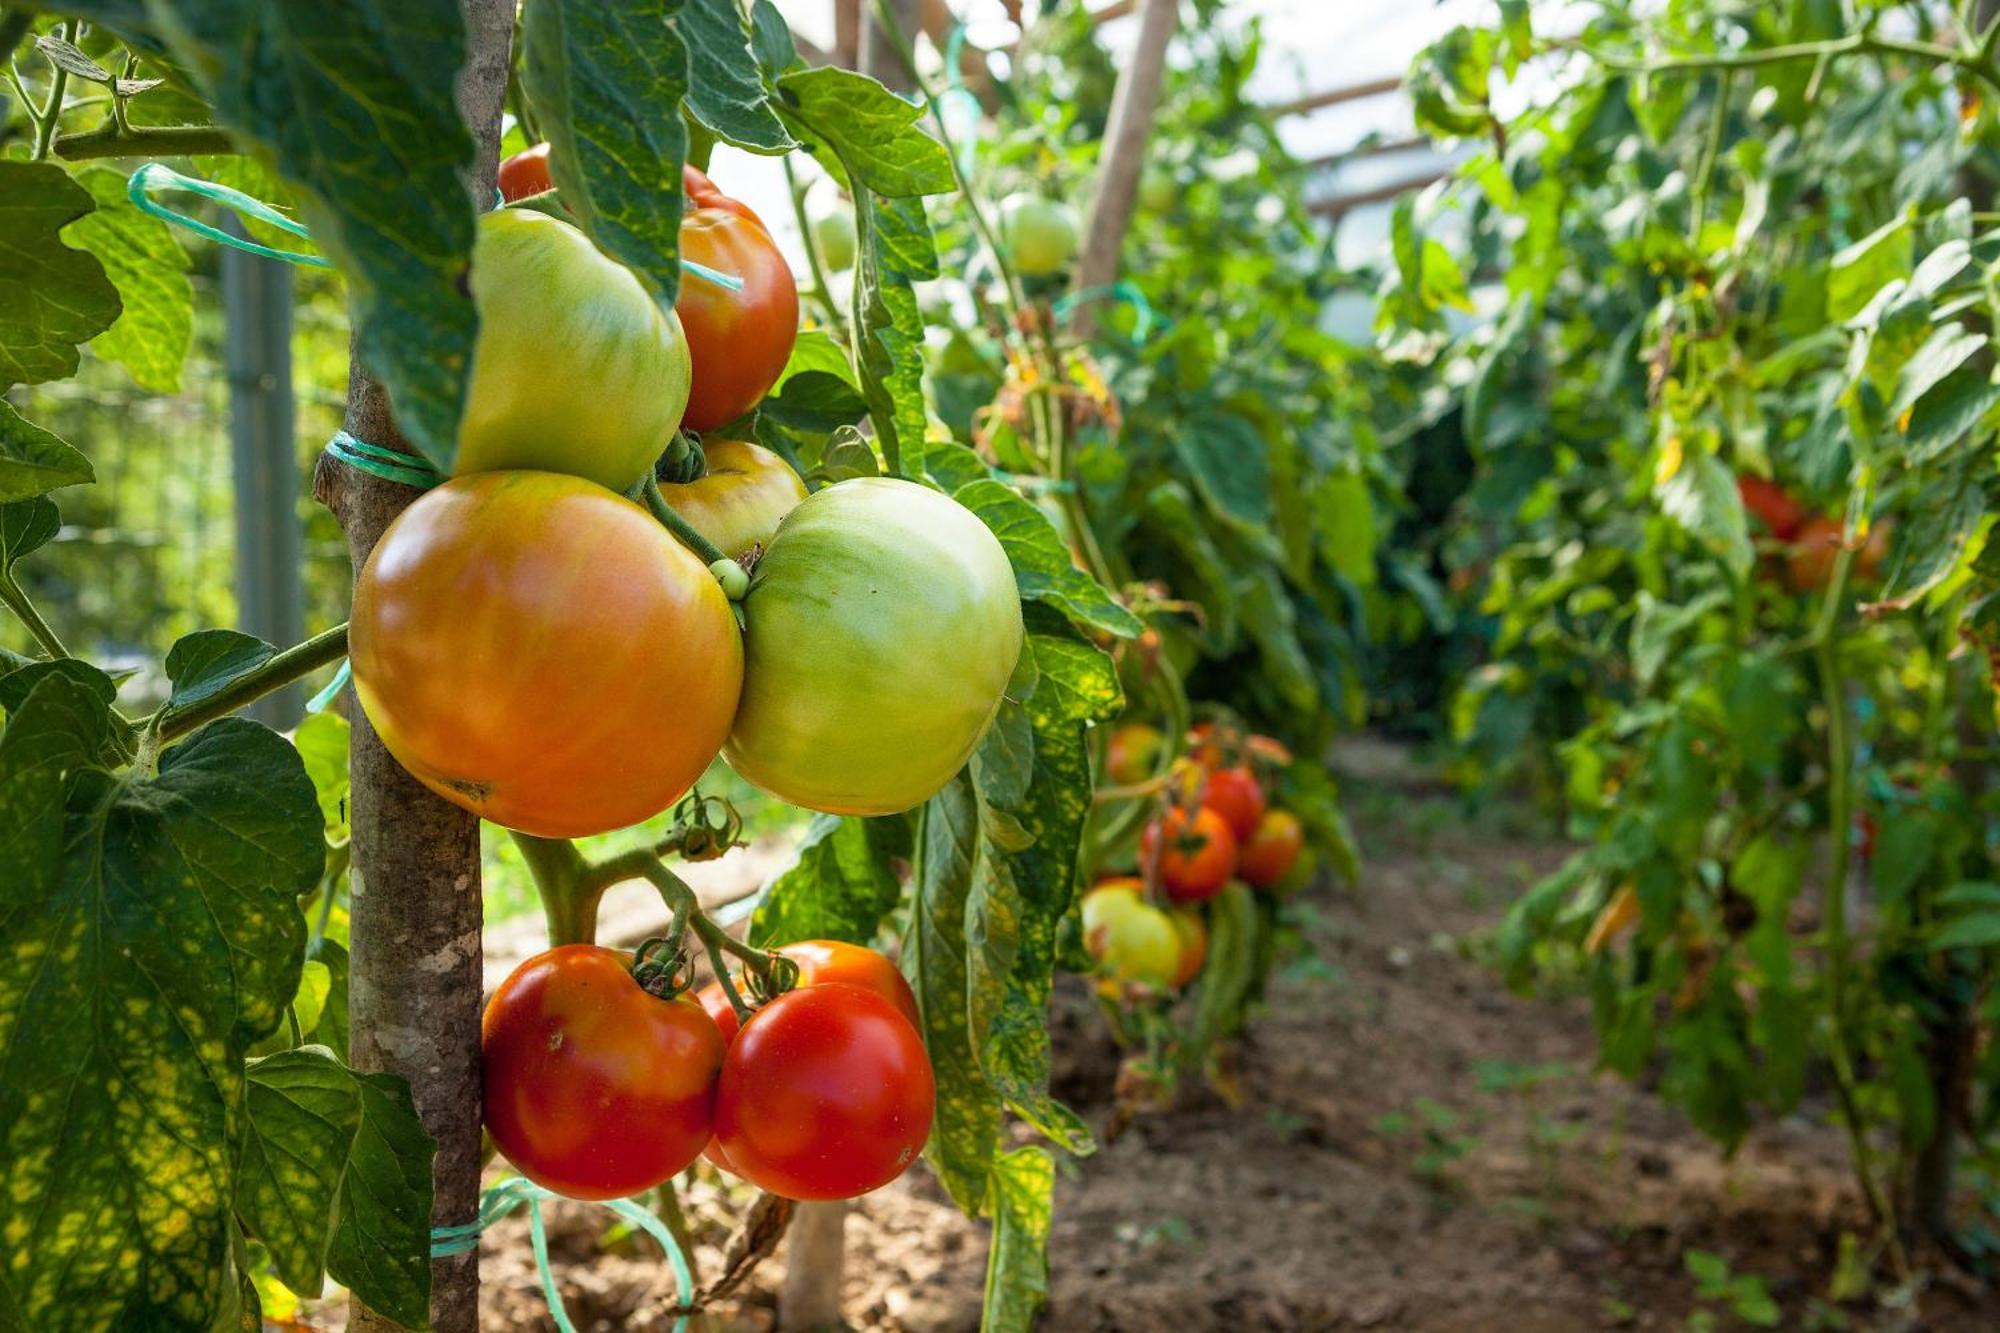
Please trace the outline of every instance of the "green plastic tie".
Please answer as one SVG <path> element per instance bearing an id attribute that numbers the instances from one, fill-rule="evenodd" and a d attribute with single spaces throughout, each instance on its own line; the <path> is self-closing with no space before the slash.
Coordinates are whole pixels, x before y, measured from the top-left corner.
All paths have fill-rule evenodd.
<path id="1" fill-rule="evenodd" d="M 1142 292 L 1129 281 L 1121 280 L 1112 284 L 1085 288 L 1065 295 L 1055 303 L 1054 312 L 1058 318 L 1065 318 L 1078 306 L 1087 301 L 1102 298 L 1133 307 L 1136 317 L 1132 338 L 1134 345 L 1142 345 L 1147 341 L 1156 323 L 1162 323 Z"/>
<path id="2" fill-rule="evenodd" d="M 318 255 L 272 248 L 245 237 L 239 237 L 158 203 L 152 196 L 157 193 L 182 192 L 213 199 L 307 241 L 311 235 L 303 225 L 255 197 L 220 184 L 186 176 L 158 163 L 148 163 L 134 171 L 128 182 L 128 197 L 141 211 L 226 246 L 271 259 L 320 268 L 333 268 L 331 262 Z"/>
<path id="3" fill-rule="evenodd" d="M 358 439 L 343 429 L 336 432 L 326 447 L 327 453 L 347 464 L 375 476 L 419 489 L 427 490 L 441 484 L 446 478 L 419 456 L 377 446 Z"/>
<path id="4" fill-rule="evenodd" d="M 308 701 L 305 711 L 309 714 L 317 714 L 329 707 L 342 690 L 352 680 L 351 660 L 343 658 L 335 675 L 329 683 Z"/>
<path id="5" fill-rule="evenodd" d="M 576 1333 L 557 1288 L 549 1259 L 546 1229 L 540 1205 L 544 1201 L 563 1197 L 522 1177 L 508 1177 L 489 1188 L 483 1193 L 476 1222 L 464 1225 L 432 1228 L 431 1257 L 448 1257 L 475 1251 L 482 1232 L 523 1205 L 529 1207 L 531 1242 L 545 1298 L 552 1318 L 561 1333 Z M 649 1234 L 660 1246 L 674 1269 L 681 1307 L 691 1306 L 696 1293 L 687 1259 L 659 1219 L 631 1199 L 602 1200 L 602 1205 Z M 673 1324 L 671 1333 L 685 1333 L 690 1317 L 682 1313 Z"/>

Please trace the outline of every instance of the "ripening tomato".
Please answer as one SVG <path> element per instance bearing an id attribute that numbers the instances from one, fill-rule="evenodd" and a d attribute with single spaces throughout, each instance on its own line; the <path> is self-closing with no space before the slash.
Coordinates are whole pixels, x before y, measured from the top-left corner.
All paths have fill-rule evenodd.
<path id="1" fill-rule="evenodd" d="M 510 203 L 554 189 L 549 163 L 550 145 L 542 142 L 516 153 L 499 163 L 497 184 L 504 202 Z"/>
<path id="2" fill-rule="evenodd" d="M 743 202 L 722 192 L 704 172 L 690 163 L 683 163 L 683 192 L 688 202 L 686 212 L 701 208 L 721 209 L 751 221 L 768 233 L 768 229 L 757 214 Z"/>
<path id="3" fill-rule="evenodd" d="M 708 431 L 742 417 L 761 401 L 788 363 L 798 332 L 799 309 L 795 278 L 765 228 L 743 212 L 705 206 L 684 216 L 680 234 L 682 258 L 742 279 L 742 289 L 735 292 L 692 273 L 683 275 L 675 305 L 691 350 L 694 377 L 683 424 L 694 431 Z"/>
<path id="4" fill-rule="evenodd" d="M 1222 815 L 1239 842 L 1254 836 L 1265 812 L 1266 800 L 1261 786 L 1247 767 L 1217 769 L 1208 773 L 1202 797 L 1202 805 Z"/>
<path id="5" fill-rule="evenodd" d="M 815 218 L 812 223 L 813 239 L 823 263 L 833 272 L 844 271 L 854 263 L 857 246 L 856 227 L 852 213 L 844 208 L 836 208 Z"/>
<path id="6" fill-rule="evenodd" d="M 1164 988 L 1173 984 L 1182 959 L 1183 941 L 1167 914 L 1144 900 L 1141 880 L 1123 878 L 1103 880 L 1084 895 L 1080 907 L 1084 949 L 1103 971 L 1120 982 L 1143 984 Z"/>
<path id="7" fill-rule="evenodd" d="M 907 810 L 934 795 L 964 766 L 997 711 L 1025 638 L 1015 578 L 1005 551 L 980 518 L 941 493 L 906 480 L 856 477 L 819 490 L 788 514 L 755 571 L 742 605 L 746 623 L 745 686 L 724 755 L 745 779 L 788 802 L 827 813 L 877 815 Z"/>
<path id="8" fill-rule="evenodd" d="M 555 218 L 527 210 L 496 210 L 480 217 L 469 283 L 480 320 L 453 475 L 516 469 L 569 473 L 622 493 L 643 477 L 674 437 L 688 400 L 692 363 L 687 340 L 673 311 L 660 308 L 630 271 L 602 254 L 577 228 Z"/>
<path id="9" fill-rule="evenodd" d="M 775 952 L 796 962 L 800 971 L 793 989 L 833 982 L 855 985 L 889 999 L 918 1032 L 922 1030 L 922 1019 L 911 987 L 892 961 L 873 949 L 837 940 L 805 940 L 781 946 Z M 712 982 L 700 991 L 698 997 L 727 1040 L 733 1040 L 738 1027 L 736 1015 L 719 983 Z M 739 994 L 749 997 L 744 981 L 738 977 Z"/>
<path id="10" fill-rule="evenodd" d="M 934 1112 L 935 1078 L 920 1035 L 893 1003 L 872 991 L 839 981 L 790 990 L 767 1004 L 745 1023 L 725 1055 L 715 1105 L 715 1137 L 730 1170 L 768 1192 L 798 1201 L 855 1198 L 893 1180 L 915 1160 L 928 1138 Z"/>
<path id="11" fill-rule="evenodd" d="M 709 1139 L 725 1046 L 713 1021 L 690 996 L 662 999 L 644 991 L 631 975 L 629 955 L 595 945 L 561 946 L 523 962 L 497 989 L 482 1015 L 482 1068 L 485 1124 L 500 1152 L 529 1180 L 581 1200 L 623 1197 L 655 1187 L 693 1162 Z"/>
<path id="12" fill-rule="evenodd" d="M 1773 538 L 1788 542 L 1794 539 L 1807 518 L 1807 510 L 1781 486 L 1772 480 L 1751 474 L 1743 473 L 1737 475 L 1739 495 L 1745 511 L 1759 520 Z"/>
<path id="13" fill-rule="evenodd" d="M 1303 847 L 1303 828 L 1298 818 L 1289 811 L 1274 809 L 1264 815 L 1249 838 L 1239 847 L 1238 876 L 1255 888 L 1271 888 L 1283 881 L 1297 860 Z"/>
<path id="14" fill-rule="evenodd" d="M 1023 192 L 1009 196 L 1001 205 L 1000 240 L 1015 271 L 1026 275 L 1045 276 L 1059 272 L 1069 264 L 1077 249 L 1079 230 L 1075 214 L 1066 204 Z"/>
<path id="15" fill-rule="evenodd" d="M 349 652 L 358 699 L 392 755 L 427 787 L 482 818 L 541 837 L 575 837 L 605 832 L 650 818 L 678 799 L 706 769 L 727 733 L 742 681 L 742 644 L 727 600 L 713 575 L 652 517 L 631 502 L 578 477 L 510 470 L 459 478 L 430 491 L 396 518 L 373 549 L 355 585 Z"/>
<path id="16" fill-rule="evenodd" d="M 1146 825 L 1141 836 L 1141 858 L 1147 864 L 1158 858 L 1161 883 L 1171 901 L 1196 903 L 1216 896 L 1234 875 L 1238 853 L 1236 840 L 1227 821 L 1216 811 L 1204 805 L 1191 818 L 1178 806 Z"/>
<path id="17" fill-rule="evenodd" d="M 1165 745 L 1165 737 L 1159 729 L 1143 723 L 1119 725 L 1112 733 L 1107 744 L 1105 772 L 1111 782 L 1118 785 L 1131 785 L 1143 782 L 1152 777 L 1159 765 L 1160 757 Z"/>
<path id="18" fill-rule="evenodd" d="M 775 452 L 745 441 L 711 438 L 701 442 L 707 465 L 706 475 L 687 483 L 662 483 L 660 489 L 667 504 L 701 534 L 732 558 L 770 544 L 781 519 L 807 497 L 806 485 L 788 463 Z"/>
<path id="19" fill-rule="evenodd" d="M 1207 928 L 1198 912 L 1190 907 L 1175 907 L 1169 913 L 1180 943 L 1180 959 L 1172 984 L 1177 989 L 1187 986 L 1200 972 L 1205 961 L 1208 941 Z"/>

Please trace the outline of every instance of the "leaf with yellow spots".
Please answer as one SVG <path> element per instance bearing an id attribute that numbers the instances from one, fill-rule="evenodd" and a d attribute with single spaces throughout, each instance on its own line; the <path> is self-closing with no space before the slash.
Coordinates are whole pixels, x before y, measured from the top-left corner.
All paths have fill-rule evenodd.
<path id="1" fill-rule="evenodd" d="M 392 1076 L 354 1073 L 323 1046 L 306 1046 L 252 1062 L 249 1068 L 248 1121 L 237 1179 L 237 1203 L 246 1227 L 268 1247 L 282 1280 L 295 1291 L 317 1296 L 328 1273 L 355 1292 L 373 1310 L 409 1327 L 422 1327 L 428 1316 L 430 1279 L 428 1255 L 433 1145 L 419 1122 L 405 1082 Z"/>
<path id="2" fill-rule="evenodd" d="M 232 1255 L 234 1174 L 243 1122 L 245 1049 L 275 1027 L 299 983 L 306 929 L 296 898 L 316 883 L 324 860 L 320 811 L 296 751 L 269 729 L 239 718 L 215 722 L 163 754 L 156 777 L 109 768 L 101 757 L 113 722 L 104 690 L 67 672 L 37 681 L 0 734 L 0 1159 L 9 1165 L 0 1200 L 0 1326 L 43 1330 L 213 1326 L 242 1300 Z"/>

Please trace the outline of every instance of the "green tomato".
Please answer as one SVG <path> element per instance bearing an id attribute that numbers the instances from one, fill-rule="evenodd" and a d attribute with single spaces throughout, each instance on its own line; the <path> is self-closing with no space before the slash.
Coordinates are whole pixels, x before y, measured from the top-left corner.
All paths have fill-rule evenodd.
<path id="1" fill-rule="evenodd" d="M 1079 228 L 1073 211 L 1066 204 L 1025 193 L 1016 193 L 1003 202 L 1001 212 L 1001 240 L 1015 269 L 1026 275 L 1043 276 L 1060 272 L 1072 261 L 1078 245 Z"/>
<path id="2" fill-rule="evenodd" d="M 1132 881 L 1110 881 L 1091 890 L 1082 900 L 1081 911 L 1085 949 L 1105 973 L 1122 982 L 1139 983 L 1165 988 L 1173 985 L 1181 969 L 1184 948 L 1181 934 L 1170 915 L 1144 901 Z"/>
<path id="3" fill-rule="evenodd" d="M 632 273 L 598 251 L 580 230 L 553 217 L 525 209 L 498 209 L 480 217 L 469 283 L 480 320 L 453 475 L 501 470 L 531 470 L 580 476 L 622 493 L 640 479 L 672 440 L 688 401 L 691 384 L 690 350 L 677 315 L 656 303 Z"/>
<path id="4" fill-rule="evenodd" d="M 1014 574 L 1003 547 L 977 516 L 951 499 L 917 483 L 891 478 L 856 478 L 822 489 L 784 516 L 744 599 L 746 679 L 725 756 L 742 777 L 790 803 L 832 814 L 878 815 L 907 810 L 934 795 L 963 767 L 995 714 L 1021 651 L 1024 632 Z"/>
<path id="5" fill-rule="evenodd" d="M 851 213 L 845 209 L 837 209 L 813 219 L 812 226 L 814 240 L 822 260 L 832 271 L 843 271 L 854 262 L 857 240 L 855 224 Z"/>
<path id="6" fill-rule="evenodd" d="M 1142 208 L 1151 213 L 1165 213 L 1173 209 L 1179 199 L 1179 185 L 1173 175 L 1162 167 L 1147 167 L 1141 177 L 1138 189 L 1138 200 Z"/>

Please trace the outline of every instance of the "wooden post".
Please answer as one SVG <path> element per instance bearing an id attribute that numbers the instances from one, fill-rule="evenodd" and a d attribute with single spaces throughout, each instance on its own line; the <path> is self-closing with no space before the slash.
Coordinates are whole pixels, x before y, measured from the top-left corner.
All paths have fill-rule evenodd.
<path id="1" fill-rule="evenodd" d="M 480 842 L 477 818 L 429 792 L 397 765 L 358 708 L 352 710 L 350 766 L 352 836 L 350 1013 L 352 1062 L 358 1069 L 399 1073 L 409 1081 L 420 1118 L 435 1142 L 433 1226 L 463 1225 L 476 1219 L 481 1162 L 480 1020 L 482 999 Z M 483 208 L 495 190 L 500 113 L 507 86 L 515 0 L 464 0 L 468 53 L 457 91 L 460 110 L 478 149 L 466 186 Z M 321 456 L 314 492 L 341 522 L 357 572 L 384 529 L 420 492 Z M 474 1252 L 432 1261 L 431 1321 L 438 1333 L 476 1333 L 478 1322 L 478 1255 Z M 408 449 L 393 423 L 386 391 L 356 363 L 351 364 L 346 430 L 377 446 Z M 356 1303 L 348 1327 L 358 1333 L 384 1333 L 400 1326 Z"/>
<path id="2" fill-rule="evenodd" d="M 831 62 L 845 68 L 860 69 L 860 40 L 862 0 L 833 0 L 834 32 L 833 50 L 829 54 Z"/>
<path id="3" fill-rule="evenodd" d="M 1164 70 L 1166 50 L 1177 25 L 1179 0 L 1143 0 L 1138 40 L 1128 65 L 1119 77 L 1107 125 L 1106 139 L 1075 281 L 1077 292 L 1116 282 L 1123 240 L 1130 222 Z M 1074 325 L 1080 336 L 1089 337 L 1096 325 L 1094 304 L 1086 302 L 1078 308 Z"/>
<path id="4" fill-rule="evenodd" d="M 904 67 L 896 46 L 884 33 L 874 0 L 863 0 L 864 18 L 860 28 L 859 55 L 859 71 L 896 90 L 907 92 L 913 90 L 913 83 Z M 912 40 L 920 30 L 920 0 L 887 0 L 887 6 L 904 40 Z"/>

